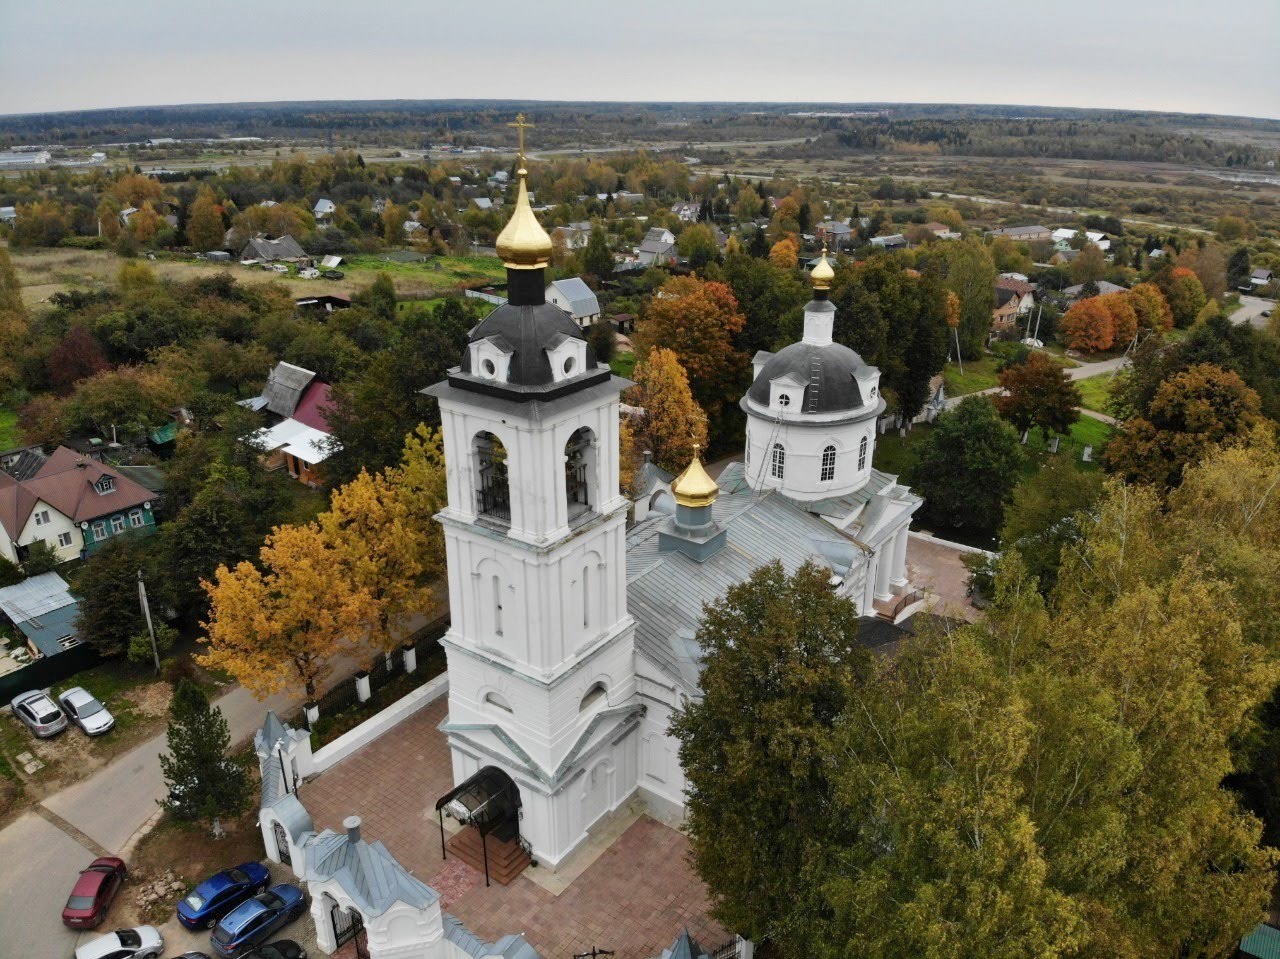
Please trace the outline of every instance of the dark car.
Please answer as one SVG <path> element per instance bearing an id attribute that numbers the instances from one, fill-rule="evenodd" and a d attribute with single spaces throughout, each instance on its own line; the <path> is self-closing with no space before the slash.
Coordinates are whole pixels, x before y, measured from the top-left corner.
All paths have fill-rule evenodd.
<path id="1" fill-rule="evenodd" d="M 213 875 L 196 886 L 194 890 L 177 905 L 177 917 L 182 925 L 189 929 L 211 929 L 217 921 L 252 896 L 266 890 L 270 880 L 269 871 L 259 862 L 248 862 Z"/>
<path id="2" fill-rule="evenodd" d="M 343 279 L 345 274 L 341 271 L 335 270 L 326 270 L 321 272 L 321 277 L 330 280 L 339 280 Z"/>
<path id="3" fill-rule="evenodd" d="M 299 917 L 306 908 L 305 896 L 299 887 L 289 884 L 279 884 L 239 905 L 216 924 L 210 938 L 215 954 L 223 959 L 236 959 L 265 940 L 279 928 Z"/>
<path id="4" fill-rule="evenodd" d="M 72 929 L 89 929 L 98 927 L 103 921 L 111 903 L 123 884 L 127 871 L 124 861 L 115 857 L 103 857 L 95 860 L 80 873 L 62 913 L 62 922 Z"/>
<path id="5" fill-rule="evenodd" d="M 247 959 L 307 959 L 307 954 L 304 948 L 296 942 L 291 940 L 279 940 L 274 942 L 260 946 L 244 958 Z"/>

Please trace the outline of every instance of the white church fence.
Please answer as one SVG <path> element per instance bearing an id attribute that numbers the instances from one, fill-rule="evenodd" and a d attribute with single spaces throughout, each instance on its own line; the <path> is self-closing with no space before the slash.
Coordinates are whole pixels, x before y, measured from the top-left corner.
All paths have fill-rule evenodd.
<path id="1" fill-rule="evenodd" d="M 314 773 L 322 772 L 374 740 L 424 707 L 447 693 L 448 689 L 448 673 L 442 673 L 416 689 L 365 721 L 313 753 Z"/>

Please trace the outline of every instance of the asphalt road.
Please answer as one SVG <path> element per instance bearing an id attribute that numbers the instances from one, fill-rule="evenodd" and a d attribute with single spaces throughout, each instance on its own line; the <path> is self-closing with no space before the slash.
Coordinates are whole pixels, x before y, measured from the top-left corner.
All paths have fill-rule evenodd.
<path id="1" fill-rule="evenodd" d="M 1248 323 L 1260 329 L 1266 328 L 1270 321 L 1269 317 L 1264 317 L 1262 313 L 1273 311 L 1278 304 L 1274 301 L 1248 295 L 1240 295 L 1241 307 L 1231 315 L 1230 319 L 1235 324 L 1240 325 Z"/>
<path id="2" fill-rule="evenodd" d="M 35 812 L 25 814 L 0 833 L 0 956 L 27 959 L 68 959 L 80 940 L 90 940 L 101 932 L 74 933 L 61 925 L 60 913 L 75 877 L 93 858 L 106 852 L 118 855 L 158 808 L 156 801 L 165 795 L 159 757 L 165 750 L 165 736 L 160 734 L 113 761 L 92 776 L 45 799 L 42 807 L 66 825 L 55 825 Z M 260 703 L 238 686 L 217 701 L 229 724 L 233 744 L 246 740 L 260 726 L 268 709 L 287 710 L 296 698 L 281 694 Z M 62 735 L 79 735 L 78 730 L 70 729 Z M 127 883 L 122 895 L 130 895 Z"/>

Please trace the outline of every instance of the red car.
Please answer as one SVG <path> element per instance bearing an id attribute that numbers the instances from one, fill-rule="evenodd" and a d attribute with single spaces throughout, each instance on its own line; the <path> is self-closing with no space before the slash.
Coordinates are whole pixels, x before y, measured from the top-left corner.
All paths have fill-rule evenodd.
<path id="1" fill-rule="evenodd" d="M 95 928 L 102 923 L 111 903 L 123 884 L 127 871 L 124 861 L 115 857 L 103 857 L 95 860 L 79 876 L 62 913 L 62 920 L 65 926 L 75 929 Z"/>

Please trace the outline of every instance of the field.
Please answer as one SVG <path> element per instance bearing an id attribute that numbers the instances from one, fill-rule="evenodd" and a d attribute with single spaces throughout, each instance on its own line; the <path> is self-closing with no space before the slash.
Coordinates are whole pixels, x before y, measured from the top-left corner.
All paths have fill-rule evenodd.
<path id="1" fill-rule="evenodd" d="M 963 373 L 959 365 L 949 361 L 944 367 L 943 374 L 947 395 L 951 397 L 966 395 L 1000 386 L 996 369 L 1000 361 L 998 357 L 987 355 L 978 360 L 963 362 Z"/>
<path id="2" fill-rule="evenodd" d="M 380 271 L 389 274 L 399 294 L 420 294 L 451 291 L 473 283 L 498 281 L 504 275 L 501 263 L 495 256 L 431 257 L 424 263 L 400 263 L 382 260 L 378 255 L 358 254 L 340 264 L 345 276 L 342 281 L 306 280 L 258 268 L 243 267 L 237 263 L 219 264 L 162 255 L 153 260 L 143 260 L 162 278 L 182 281 L 228 271 L 241 283 L 282 283 L 296 298 L 324 292 L 348 295 L 371 282 Z M 21 283 L 24 302 L 31 306 L 47 301 L 54 293 L 71 288 L 94 288 L 112 284 L 123 260 L 112 251 L 53 248 L 33 250 L 9 250 Z"/>

